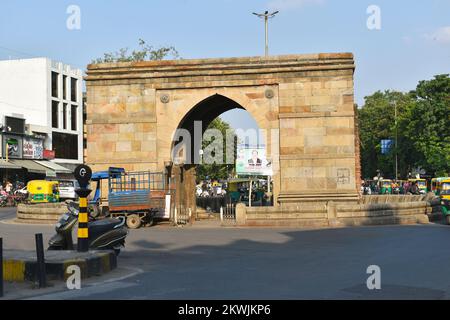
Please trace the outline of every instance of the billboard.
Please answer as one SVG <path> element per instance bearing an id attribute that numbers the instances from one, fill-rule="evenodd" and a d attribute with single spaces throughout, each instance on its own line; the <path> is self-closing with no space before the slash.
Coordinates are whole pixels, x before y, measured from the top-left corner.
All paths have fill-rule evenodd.
<path id="1" fill-rule="evenodd" d="M 246 145 L 240 145 L 237 147 L 236 170 L 237 175 L 259 175 L 270 176 L 273 174 L 272 167 L 272 161 L 266 157 L 266 151 L 265 147 L 258 146 L 253 148 Z"/>
<path id="2" fill-rule="evenodd" d="M 3 135 L 2 148 L 3 152 L 2 153 L 6 159 L 6 152 L 8 152 L 8 158 L 15 159 L 21 159 L 22 157 L 23 145 L 22 137 L 20 136 L 6 134 Z M 6 151 L 6 146 L 8 147 Z"/>
<path id="3" fill-rule="evenodd" d="M 34 138 L 32 137 L 24 137 L 23 142 L 23 158 L 28 159 L 34 159 L 38 160 L 43 159 L 43 150 L 44 152 L 43 144 L 43 140 Z"/>

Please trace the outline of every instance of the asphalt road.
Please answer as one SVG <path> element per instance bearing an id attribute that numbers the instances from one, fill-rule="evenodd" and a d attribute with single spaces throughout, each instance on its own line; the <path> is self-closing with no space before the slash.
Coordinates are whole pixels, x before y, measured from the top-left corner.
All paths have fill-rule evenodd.
<path id="1" fill-rule="evenodd" d="M 86 285 L 80 290 L 44 294 L 36 294 L 35 298 L 50 299 L 299 299 L 450 299 L 450 226 L 431 224 L 408 226 L 386 226 L 317 230 L 252 228 L 185 227 L 181 228 L 159 227 L 132 230 L 127 240 L 127 247 L 119 257 L 119 266 L 128 268 L 129 273 L 98 278 L 96 285 Z M 7 248 L 33 248 L 33 232 L 43 232 L 46 238 L 52 234 L 53 226 L 25 226 L 0 223 L 0 235 L 4 237 Z M 366 272 L 368 265 L 378 265 L 381 270 L 381 290 L 368 290 L 366 283 L 369 276 Z"/>

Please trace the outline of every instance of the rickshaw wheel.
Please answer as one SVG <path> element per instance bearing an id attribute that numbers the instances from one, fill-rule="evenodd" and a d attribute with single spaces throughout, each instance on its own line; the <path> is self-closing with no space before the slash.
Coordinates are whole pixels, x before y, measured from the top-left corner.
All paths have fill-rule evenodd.
<path id="1" fill-rule="evenodd" d="M 140 216 L 136 214 L 133 214 L 128 216 L 126 221 L 127 225 L 130 229 L 137 229 L 141 226 L 142 222 Z"/>

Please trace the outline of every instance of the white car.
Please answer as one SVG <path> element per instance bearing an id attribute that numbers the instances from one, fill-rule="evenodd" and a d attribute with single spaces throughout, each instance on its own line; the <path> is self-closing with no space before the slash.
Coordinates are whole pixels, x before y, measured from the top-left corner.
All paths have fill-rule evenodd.
<path id="1" fill-rule="evenodd" d="M 77 181 L 75 180 L 59 180 L 59 185 L 60 199 L 71 199 L 75 200 L 79 198 L 78 197 L 75 191 L 76 189 L 80 187 Z"/>

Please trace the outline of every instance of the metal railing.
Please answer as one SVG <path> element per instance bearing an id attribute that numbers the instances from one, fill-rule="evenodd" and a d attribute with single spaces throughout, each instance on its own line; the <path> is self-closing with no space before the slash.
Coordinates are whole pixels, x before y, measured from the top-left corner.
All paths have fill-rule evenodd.
<path id="1" fill-rule="evenodd" d="M 165 173 L 160 172 L 139 171 L 141 172 L 124 172 L 110 177 L 109 182 L 109 188 L 110 192 L 136 191 L 143 190 L 165 190 Z"/>

